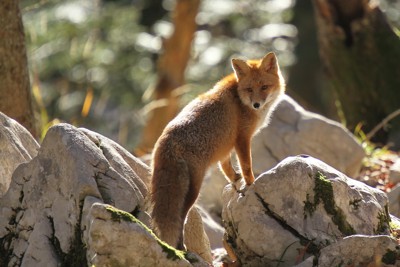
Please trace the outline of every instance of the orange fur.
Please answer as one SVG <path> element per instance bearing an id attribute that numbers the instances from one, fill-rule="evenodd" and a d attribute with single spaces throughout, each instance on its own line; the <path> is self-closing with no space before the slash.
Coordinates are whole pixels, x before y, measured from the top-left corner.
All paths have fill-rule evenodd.
<path id="1" fill-rule="evenodd" d="M 268 121 L 268 117 L 278 98 L 284 91 L 284 84 L 275 55 L 269 52 L 263 59 L 247 61 L 236 59 L 231 60 L 234 73 L 227 76 L 215 85 L 215 87 L 191 102 L 167 125 L 155 146 L 152 164 L 152 201 L 153 205 L 152 216 L 154 229 L 161 239 L 173 246 L 183 249 L 183 226 L 185 217 L 197 198 L 206 170 L 211 164 L 220 161 L 220 167 L 229 181 L 234 182 L 243 176 L 248 186 L 254 182 L 251 157 L 250 144 L 253 136 L 264 122 Z M 235 171 L 230 162 L 230 152 L 235 149 L 240 164 L 241 174 Z"/>

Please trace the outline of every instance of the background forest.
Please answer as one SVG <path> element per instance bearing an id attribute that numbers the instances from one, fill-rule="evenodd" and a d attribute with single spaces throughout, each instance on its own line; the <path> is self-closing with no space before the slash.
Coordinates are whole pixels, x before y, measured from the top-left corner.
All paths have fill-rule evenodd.
<path id="1" fill-rule="evenodd" d="M 69 1 L 49 0 L 37 1 L 23 0 L 20 5 L 24 24 L 32 92 L 39 112 L 43 131 L 55 122 L 63 121 L 91 129 L 111 138 L 130 150 L 134 149 L 139 143 L 146 120 L 157 102 L 152 101 L 160 69 L 159 59 L 167 50 L 164 44 L 174 31 L 174 13 L 177 3 L 172 0 L 137 0 L 127 1 L 93 0 Z M 343 113 L 329 83 L 323 76 L 323 70 L 318 53 L 316 22 L 312 1 L 278 0 L 263 1 L 209 0 L 196 1 L 180 0 L 188 5 L 199 5 L 195 19 L 196 26 L 187 66 L 184 70 L 184 83 L 175 94 L 183 95 L 179 102 L 182 106 L 198 94 L 208 89 L 225 75 L 231 72 L 230 61 L 231 57 L 258 58 L 272 50 L 276 53 L 288 85 L 286 92 L 307 109 L 345 123 Z M 381 9 L 397 33 L 400 25 L 400 1 L 386 0 L 379 3 Z M 175 69 L 181 64 L 178 60 L 167 63 L 167 68 Z M 354 125 L 349 129 L 354 131 Z"/>

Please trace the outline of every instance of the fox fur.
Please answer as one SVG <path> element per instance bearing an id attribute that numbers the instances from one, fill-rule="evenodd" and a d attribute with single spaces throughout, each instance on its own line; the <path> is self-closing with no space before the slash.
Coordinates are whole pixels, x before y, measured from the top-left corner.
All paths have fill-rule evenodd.
<path id="1" fill-rule="evenodd" d="M 197 199 L 206 170 L 212 164 L 218 162 L 228 181 L 234 182 L 243 177 L 247 185 L 253 184 L 254 180 L 250 147 L 252 137 L 264 123 L 268 123 L 268 118 L 275 106 L 280 95 L 284 93 L 284 81 L 280 72 L 278 63 L 274 53 L 269 53 L 260 60 L 248 60 L 232 59 L 232 65 L 234 72 L 221 80 L 209 91 L 199 96 L 187 105 L 166 127 L 156 143 L 152 159 L 152 185 L 151 192 L 153 228 L 160 238 L 176 248 L 184 249 L 183 238 L 183 229 L 184 221 L 189 210 Z M 230 161 L 230 153 L 234 148 L 240 165 L 240 173 L 234 170 Z"/>

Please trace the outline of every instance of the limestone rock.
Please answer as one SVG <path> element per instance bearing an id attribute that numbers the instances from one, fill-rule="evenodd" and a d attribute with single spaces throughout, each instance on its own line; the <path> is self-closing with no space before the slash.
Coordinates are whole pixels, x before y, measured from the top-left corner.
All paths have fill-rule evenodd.
<path id="1" fill-rule="evenodd" d="M 396 184 L 400 182 L 400 158 L 397 158 L 394 163 L 390 168 L 389 177 L 389 181 L 394 184 Z"/>
<path id="2" fill-rule="evenodd" d="M 306 111 L 289 96 L 285 95 L 275 110 L 268 126 L 260 130 L 259 134 L 253 138 L 252 149 L 254 172 L 259 174 L 264 171 L 273 167 L 279 162 L 287 157 L 302 154 L 306 154 L 319 159 L 348 175 L 354 177 L 358 173 L 365 155 L 364 151 L 361 146 L 355 139 L 351 133 L 340 124 L 336 122 L 314 113 Z"/>
<path id="3" fill-rule="evenodd" d="M 199 210 L 195 205 L 190 210 L 187 217 L 184 227 L 184 243 L 188 251 L 192 251 L 196 252 L 199 256 L 207 261 L 207 262 L 211 263 L 212 259 L 210 243 L 208 236 L 205 232 L 203 222 Z"/>
<path id="4" fill-rule="evenodd" d="M 193 266 L 185 257 L 184 252 L 176 250 L 163 243 L 143 224 L 128 213 L 118 210 L 111 206 L 102 204 L 97 202 L 93 203 L 93 199 L 88 199 L 86 205 L 89 210 L 85 219 L 88 226 L 85 234 L 88 252 L 88 264 L 98 266 L 150 266 L 169 266 L 173 267 L 184 266 Z M 191 258 L 196 262 L 195 266 L 209 266 L 199 258 Z"/>
<path id="5" fill-rule="evenodd" d="M 94 264 L 98 266 L 108 266 L 117 261 L 123 266 L 128 266 L 132 263 L 137 266 L 205 266 L 205 262 L 193 253 L 187 253 L 186 258 L 193 259 L 197 262 L 192 264 L 186 260 L 170 261 L 168 253 L 176 253 L 171 249 L 166 249 L 154 235 L 149 233 L 139 221 L 129 222 L 120 219 L 115 220 L 112 209 L 124 218 L 131 217 L 130 213 L 149 225 L 150 217 L 146 214 L 148 189 L 150 176 L 149 168 L 116 143 L 105 137 L 86 129 L 79 129 L 67 124 L 60 124 L 50 128 L 36 156 L 32 159 L 18 166 L 13 174 L 10 186 L 7 192 L 0 200 L 0 266 L 82 266 Z M 210 262 L 212 262 L 209 241 L 205 234 L 199 213 L 194 211 L 188 221 L 188 228 L 196 231 L 186 238 L 195 251 L 199 253 Z M 145 245 L 149 246 L 144 253 Z"/>
<path id="6" fill-rule="evenodd" d="M 349 236 L 320 250 L 319 256 L 313 256 L 308 258 L 294 267 L 311 267 L 315 266 L 324 267 L 351 266 L 378 266 L 382 267 L 391 266 L 399 266 L 400 264 L 397 260 L 400 254 L 399 248 L 395 239 L 389 236 L 383 235 L 374 235 L 370 236 L 362 235 L 352 235 L 354 236 Z"/>
<path id="7" fill-rule="evenodd" d="M 203 207 L 196 205 L 196 207 L 199 212 L 201 216 L 204 227 L 205 232 L 208 237 L 211 249 L 213 250 L 222 247 L 222 242 L 223 236 L 225 231 L 221 224 L 215 221 L 212 217 Z"/>
<path id="8" fill-rule="evenodd" d="M 129 172 L 132 177 L 140 177 L 145 185 L 144 185 L 139 181 L 142 184 L 139 185 L 143 194 L 149 188 L 150 182 L 150 171 L 149 167 L 140 160 L 127 151 L 121 146 L 113 141 L 97 133 L 84 128 L 79 128 L 79 130 L 85 134 L 88 138 L 98 145 L 101 150 L 102 150 L 104 155 L 110 163 L 112 167 L 120 173 Z"/>
<path id="9" fill-rule="evenodd" d="M 311 157 L 290 157 L 284 160 L 271 170 L 263 174 L 244 192 L 238 193 L 232 184 L 224 188 L 223 199 L 225 206 L 222 216 L 227 233 L 227 240 L 233 250 L 244 266 L 266 266 L 280 260 L 280 266 L 294 266 L 299 258 L 306 258 L 317 252 L 321 248 L 338 241 L 344 237 L 356 234 L 370 235 L 383 234 L 388 234 L 389 226 L 388 201 L 385 193 L 349 178 L 323 162 Z"/>
<path id="10" fill-rule="evenodd" d="M 318 266 L 320 267 L 349 266 L 383 266 L 381 267 L 389 266 L 400 265 L 396 260 L 400 254 L 400 251 L 397 245 L 397 241 L 395 239 L 388 236 L 376 236 L 355 235 L 346 237 L 341 240 L 322 249 L 318 258 Z"/>
<path id="11" fill-rule="evenodd" d="M 19 123 L 0 112 L 0 197 L 6 192 L 11 181 L 12 174 L 18 165 L 31 159 L 36 155 L 39 145 L 29 132 L 22 126 Z"/>
<path id="12" fill-rule="evenodd" d="M 387 193 L 387 194 L 389 201 L 389 209 L 391 214 L 398 217 L 400 216 L 400 184 L 398 184 L 393 188 L 392 188 L 390 192 Z"/>
<path id="13" fill-rule="evenodd" d="M 220 216 L 222 209 L 223 205 L 222 200 L 222 192 L 224 187 L 229 183 L 217 166 L 213 165 L 207 172 L 204 179 L 199 196 L 198 202 L 200 206 L 204 207 L 205 209 L 212 217 L 216 222 L 220 222 Z"/>
<path id="14" fill-rule="evenodd" d="M 86 251 L 81 239 L 80 228 L 83 202 L 86 196 L 93 196 L 108 204 L 129 212 L 143 210 L 144 196 L 147 192 L 140 178 L 128 162 L 118 161 L 123 155 L 111 150 L 101 138 L 104 151 L 100 148 L 98 143 L 91 141 L 83 132 L 68 124 L 59 124 L 49 129 L 36 157 L 26 163 L 21 164 L 14 172 L 9 190 L 0 200 L 0 250 L 0 266 L 31 266 L 84 266 L 86 262 Z M 110 156 L 104 156 L 110 151 Z"/>

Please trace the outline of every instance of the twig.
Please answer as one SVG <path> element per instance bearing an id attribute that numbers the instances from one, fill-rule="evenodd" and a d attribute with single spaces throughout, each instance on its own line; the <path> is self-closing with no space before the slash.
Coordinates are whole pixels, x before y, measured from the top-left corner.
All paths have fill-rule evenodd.
<path id="1" fill-rule="evenodd" d="M 367 134 L 366 135 L 366 139 L 369 140 L 382 128 L 391 120 L 395 118 L 395 117 L 400 115 L 400 109 L 398 109 L 391 113 L 377 125 Z"/>

